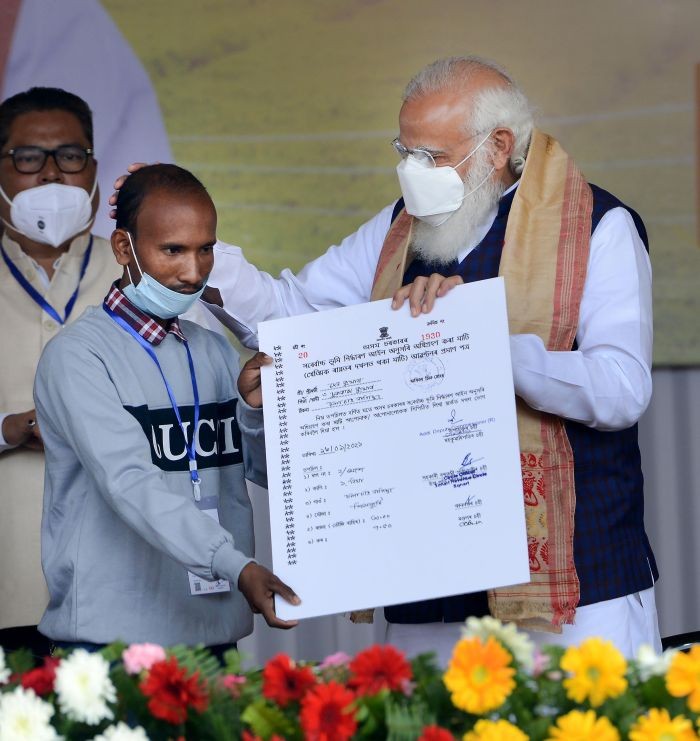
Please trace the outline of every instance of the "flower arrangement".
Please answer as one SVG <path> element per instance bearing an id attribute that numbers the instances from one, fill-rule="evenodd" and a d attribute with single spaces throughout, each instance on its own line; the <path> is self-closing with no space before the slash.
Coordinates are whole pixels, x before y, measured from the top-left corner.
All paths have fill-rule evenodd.
<path id="1" fill-rule="evenodd" d="M 521 741 L 532 740 L 663 741 L 697 739 L 700 708 L 700 645 L 687 653 L 668 651 L 659 656 L 646 647 L 629 663 L 612 644 L 594 637 L 568 649 L 550 646 L 538 652 L 525 634 L 492 618 L 469 618 L 444 675 L 428 654 L 409 661 L 392 646 L 372 646 L 353 657 L 337 653 L 318 664 L 296 663 L 283 653 L 273 658 L 261 669 L 243 670 L 238 652 L 227 652 L 222 665 L 203 648 L 113 644 L 94 654 L 78 649 L 51 658 L 34 668 L 29 653 L 21 650 L 6 657 L 0 648 L 0 741 L 71 739 L 95 739 L 99 741 L 213 739 L 343 741 L 351 738 L 432 741 Z"/>

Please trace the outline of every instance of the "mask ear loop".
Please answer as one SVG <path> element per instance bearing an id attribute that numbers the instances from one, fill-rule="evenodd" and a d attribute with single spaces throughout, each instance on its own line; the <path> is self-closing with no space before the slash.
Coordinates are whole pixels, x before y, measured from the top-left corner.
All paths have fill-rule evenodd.
<path id="1" fill-rule="evenodd" d="M 464 194 L 460 200 L 461 203 L 469 196 L 479 190 L 491 176 L 496 169 L 493 165 L 488 174 L 480 181 L 478 185 L 468 192 Z M 486 137 L 459 163 L 452 169 L 456 169 L 468 159 L 490 138 L 492 131 L 489 131 Z"/>
<path id="2" fill-rule="evenodd" d="M 479 184 L 467 193 L 465 193 L 459 201 L 462 201 L 475 192 L 481 188 L 484 184 L 491 176 L 494 171 L 495 171 L 495 167 L 492 167 L 488 174 L 482 180 Z"/>
<path id="3" fill-rule="evenodd" d="M 460 166 L 476 153 L 481 146 L 490 138 L 492 131 L 489 131 L 486 137 L 470 152 L 465 156 L 465 158 L 452 168 L 455 169 Z"/>
<path id="4" fill-rule="evenodd" d="M 7 195 L 2 187 L 0 185 L 0 194 L 2 197 L 11 208 L 12 205 L 12 201 Z M 14 231 L 21 234 L 14 225 L 7 221 L 3 218 L 0 219 L 5 226 Z"/>
<path id="5" fill-rule="evenodd" d="M 89 197 L 90 203 L 94 197 L 97 188 L 98 182 L 97 177 L 95 177 L 93 184 L 93 186 L 90 192 Z"/>
<path id="6" fill-rule="evenodd" d="M 126 230 L 127 237 L 128 237 L 131 249 L 131 252 L 136 262 L 138 268 L 141 275 L 141 279 L 143 279 L 144 273 L 140 266 L 133 241 L 130 232 Z M 125 266 L 131 283 L 135 288 L 137 284 L 133 281 L 128 262 Z"/>
<path id="7" fill-rule="evenodd" d="M 88 196 L 89 202 L 92 208 L 92 203 L 98 184 L 97 176 L 95 174 L 95 177 L 92 188 Z M 84 229 L 91 228 L 96 218 L 97 213 L 95 208 L 95 211 L 85 223 L 85 226 L 80 231 L 82 232 Z"/>

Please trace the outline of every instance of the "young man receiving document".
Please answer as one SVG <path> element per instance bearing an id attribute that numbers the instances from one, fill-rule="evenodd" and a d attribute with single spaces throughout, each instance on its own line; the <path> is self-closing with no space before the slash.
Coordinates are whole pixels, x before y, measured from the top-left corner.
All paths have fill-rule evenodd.
<path id="1" fill-rule="evenodd" d="M 274 616 L 272 597 L 275 592 L 294 604 L 299 600 L 291 589 L 253 560 L 253 523 L 244 475 L 265 485 L 260 366 L 269 360 L 260 352 L 246 364 L 236 382 L 238 357 L 224 338 L 178 318 L 201 294 L 213 265 L 213 247 L 216 241 L 216 212 L 207 191 L 193 175 L 175 165 L 153 165 L 132 176 L 119 194 L 112 249 L 124 272 L 121 280 L 113 285 L 102 306 L 91 308 L 47 346 L 37 369 L 35 400 L 46 449 L 46 477 L 42 535 L 43 564 L 51 600 L 38 628 L 57 643 L 100 645 L 112 641 L 205 644 L 221 652 L 252 630 L 252 609 L 263 613 L 269 625 L 285 628 L 293 625 Z"/>

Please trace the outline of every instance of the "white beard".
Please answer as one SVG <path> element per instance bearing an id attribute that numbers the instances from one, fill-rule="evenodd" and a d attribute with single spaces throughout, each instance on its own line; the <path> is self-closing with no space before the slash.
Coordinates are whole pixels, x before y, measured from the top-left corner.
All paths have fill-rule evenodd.
<path id="1" fill-rule="evenodd" d="M 448 265 L 455 260 L 461 251 L 472 245 L 479 235 L 489 214 L 497 205 L 505 189 L 503 183 L 488 176 L 492 166 L 488 150 L 485 149 L 475 154 L 475 160 L 464 179 L 465 193 L 476 190 L 465 198 L 459 208 L 440 226 L 435 227 L 416 218 L 414 222 L 410 246 L 415 256 L 427 263 L 440 267 Z"/>

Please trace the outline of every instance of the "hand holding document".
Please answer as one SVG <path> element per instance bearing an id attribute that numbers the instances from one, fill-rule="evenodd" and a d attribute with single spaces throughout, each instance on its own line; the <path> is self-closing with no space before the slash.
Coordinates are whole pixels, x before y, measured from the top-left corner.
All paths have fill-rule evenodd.
<path id="1" fill-rule="evenodd" d="M 274 572 L 292 586 L 303 601 L 298 607 L 277 600 L 277 615 L 286 620 L 470 592 L 529 581 L 529 576 L 516 419 L 503 280 L 498 278 L 459 286 L 437 301 L 432 313 L 412 318 L 406 305 L 394 312 L 388 300 L 262 323 L 259 328 L 260 348 L 274 358 L 274 365 L 262 368 Z"/>

